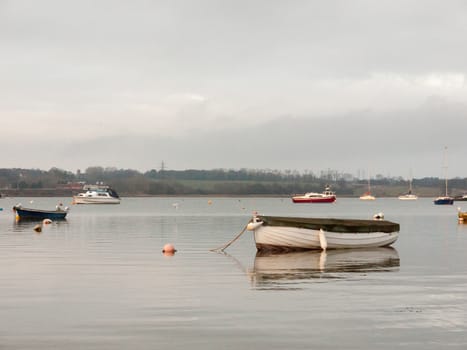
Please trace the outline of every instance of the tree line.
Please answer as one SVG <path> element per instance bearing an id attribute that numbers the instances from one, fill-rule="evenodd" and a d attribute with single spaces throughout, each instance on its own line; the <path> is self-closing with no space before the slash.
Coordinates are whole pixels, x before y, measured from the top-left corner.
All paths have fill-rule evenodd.
<path id="1" fill-rule="evenodd" d="M 304 173 L 290 170 L 247 169 L 179 170 L 153 169 L 145 172 L 129 169 L 95 166 L 75 173 L 57 168 L 47 170 L 13 168 L 9 169 L 0 169 L 0 190 L 5 194 L 67 195 L 72 192 L 78 191 L 82 185 L 100 183 L 110 185 L 123 196 L 182 195 L 286 195 L 308 192 L 321 192 L 327 184 L 341 196 L 351 196 L 358 195 L 367 188 L 367 180 L 329 169 L 316 174 L 308 171 Z M 378 196 L 391 196 L 403 193 L 408 187 L 408 180 L 401 177 L 386 177 L 377 174 L 371 181 L 372 190 Z M 437 195 L 444 191 L 444 180 L 433 177 L 412 180 L 414 191 L 423 196 Z M 457 178 L 448 180 L 452 194 L 463 193 L 467 186 L 467 178 Z"/>

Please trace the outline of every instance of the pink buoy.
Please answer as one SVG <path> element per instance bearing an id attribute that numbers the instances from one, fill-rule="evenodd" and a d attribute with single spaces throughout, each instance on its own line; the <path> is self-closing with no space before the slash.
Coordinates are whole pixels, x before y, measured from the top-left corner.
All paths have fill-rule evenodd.
<path id="1" fill-rule="evenodd" d="M 168 243 L 166 244 L 165 244 L 162 251 L 164 254 L 165 255 L 175 255 L 173 254 L 177 251 L 176 250 L 172 244 Z"/>

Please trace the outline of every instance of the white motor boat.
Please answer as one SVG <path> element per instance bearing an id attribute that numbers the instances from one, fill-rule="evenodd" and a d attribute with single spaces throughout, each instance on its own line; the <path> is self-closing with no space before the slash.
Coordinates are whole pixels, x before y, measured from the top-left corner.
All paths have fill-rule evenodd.
<path id="1" fill-rule="evenodd" d="M 85 192 L 80 193 L 77 195 L 73 196 L 73 204 L 120 204 L 121 199 L 120 198 L 116 191 L 114 191 L 111 187 L 104 185 L 86 185 L 82 188 Z"/>
<path id="2" fill-rule="evenodd" d="M 293 203 L 332 203 L 336 200 L 336 196 L 335 192 L 331 191 L 330 187 L 326 186 L 325 190 L 321 193 L 311 192 L 305 193 L 304 195 L 300 195 L 294 196 L 292 198 Z"/>

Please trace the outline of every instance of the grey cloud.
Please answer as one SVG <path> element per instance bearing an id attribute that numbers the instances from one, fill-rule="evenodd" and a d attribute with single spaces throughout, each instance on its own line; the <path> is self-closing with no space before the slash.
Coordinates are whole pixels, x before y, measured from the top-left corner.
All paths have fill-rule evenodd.
<path id="1" fill-rule="evenodd" d="M 254 128 L 240 128 L 224 130 L 196 130 L 182 137 L 151 137 L 133 134 L 119 135 L 73 143 L 64 142 L 54 146 L 47 142 L 37 148 L 48 155 L 35 161 L 37 168 L 44 164 L 55 165 L 58 158 L 69 170 L 82 169 L 94 165 L 134 168 L 143 171 L 158 167 L 162 160 L 171 169 L 251 168 L 256 169 L 289 169 L 318 171 L 329 168 L 355 174 L 358 169 L 370 169 L 373 174 L 379 173 L 394 176 L 408 176 L 410 170 L 415 177 L 432 176 L 442 176 L 442 154 L 444 146 L 448 146 L 449 176 L 465 176 L 465 164 L 451 161 L 462 158 L 467 152 L 467 147 L 463 138 L 467 125 L 467 118 L 463 118 L 467 110 L 465 105 L 449 105 L 437 103 L 437 108 L 427 104 L 416 110 L 402 110 L 392 113 L 380 114 L 364 111 L 358 113 L 311 119 L 287 116 L 264 123 Z M 27 147 L 20 145 L 18 152 L 24 152 Z"/>
<path id="2" fill-rule="evenodd" d="M 143 169 L 154 167 L 163 160 L 172 168 L 199 168 L 230 167 L 315 169 L 328 167 L 350 171 L 371 166 L 383 173 L 403 174 L 411 166 L 415 174 L 439 175 L 441 152 L 446 144 L 452 159 L 461 159 L 465 153 L 461 129 L 465 128 L 467 63 L 464 34 L 467 30 L 467 5 L 461 1 L 361 1 L 185 1 L 35 1 L 0 2 L 0 77 L 0 114 L 3 124 L 3 147 L 14 147 L 30 157 L 5 154 L 5 166 L 83 168 L 95 164 Z M 457 83 L 416 83 L 433 75 L 455 75 Z M 166 99 L 171 96 L 200 96 L 198 105 Z M 451 161 L 452 173 L 463 177 L 467 170 L 462 162 Z M 433 99 L 421 107 L 419 103 L 431 95 Z M 389 79 L 379 79 L 377 74 L 388 75 Z M 401 78 L 408 78 L 399 86 L 396 80 Z"/>

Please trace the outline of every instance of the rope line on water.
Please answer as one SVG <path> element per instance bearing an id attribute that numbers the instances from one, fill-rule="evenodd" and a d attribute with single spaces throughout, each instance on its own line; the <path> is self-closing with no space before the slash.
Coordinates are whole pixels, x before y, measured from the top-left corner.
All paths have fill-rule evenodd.
<path id="1" fill-rule="evenodd" d="M 239 234 L 233 239 L 224 245 L 217 248 L 211 249 L 209 250 L 212 251 L 219 251 L 223 252 L 224 250 L 232 244 L 239 238 L 240 238 L 243 233 L 247 230 L 248 225 L 251 221 L 250 220 L 247 224 Z"/>

